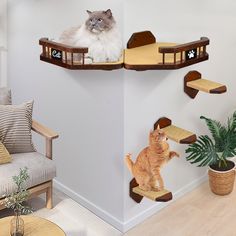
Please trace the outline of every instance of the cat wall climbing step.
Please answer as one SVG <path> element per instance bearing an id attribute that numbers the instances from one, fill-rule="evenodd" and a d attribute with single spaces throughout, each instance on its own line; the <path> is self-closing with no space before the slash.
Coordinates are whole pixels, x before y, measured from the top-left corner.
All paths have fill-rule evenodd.
<path id="1" fill-rule="evenodd" d="M 52 41 L 48 40 L 48 38 L 40 38 L 39 43 L 42 47 L 42 52 L 40 56 L 40 60 L 65 68 L 75 70 L 113 70 L 123 68 L 123 56 L 120 61 L 109 63 L 98 63 L 86 64 L 85 57 L 85 53 L 89 52 L 88 51 L 88 48 L 73 47 Z"/>
<path id="2" fill-rule="evenodd" d="M 133 178 L 130 183 L 130 196 L 135 202 L 139 203 L 142 201 L 143 197 L 145 197 L 151 200 L 159 202 L 166 202 L 172 200 L 172 194 L 170 191 L 166 190 L 158 191 L 159 192 L 153 191 L 144 191 L 139 188 L 137 183 L 135 179 Z"/>
<path id="3" fill-rule="evenodd" d="M 195 41 L 183 44 L 170 43 L 166 43 L 156 42 L 155 36 L 149 31 L 144 31 L 142 32 L 134 33 L 129 40 L 124 55 L 124 68 L 132 70 L 163 70 L 177 69 L 201 62 L 207 60 L 209 56 L 206 50 L 207 45 L 210 43 L 209 39 L 205 37 L 201 37 L 200 40 Z"/>
<path id="4" fill-rule="evenodd" d="M 164 130 L 168 138 L 178 143 L 183 144 L 190 144 L 196 142 L 197 137 L 196 136 L 195 134 L 191 132 L 173 125 L 171 120 L 165 117 L 161 117 L 154 125 L 154 129 L 156 129 L 159 124 L 159 127 Z"/>
<path id="5" fill-rule="evenodd" d="M 227 87 L 224 85 L 219 83 L 204 79 L 200 78 L 203 77 L 200 75 L 202 74 L 197 71 L 190 71 L 184 78 L 184 90 L 187 95 L 192 98 L 195 98 L 199 91 L 202 91 L 207 93 L 216 94 L 221 94 L 226 92 L 227 91 Z"/>
<path id="6" fill-rule="evenodd" d="M 208 53 L 206 52 L 206 48 L 209 43 L 209 39 L 203 36 L 200 40 L 182 44 L 156 42 L 155 36 L 150 31 L 136 32 L 132 35 L 127 44 L 127 49 L 124 50 L 122 58 L 119 61 L 110 63 L 98 63 L 86 64 L 85 54 L 88 52 L 88 48 L 73 47 L 52 41 L 48 40 L 48 38 L 43 38 L 39 40 L 39 43 L 42 47 L 42 52 L 40 56 L 40 60 L 65 68 L 75 70 L 113 70 L 122 68 L 139 71 L 146 70 L 165 70 L 178 69 L 184 67 L 207 60 L 208 60 Z"/>

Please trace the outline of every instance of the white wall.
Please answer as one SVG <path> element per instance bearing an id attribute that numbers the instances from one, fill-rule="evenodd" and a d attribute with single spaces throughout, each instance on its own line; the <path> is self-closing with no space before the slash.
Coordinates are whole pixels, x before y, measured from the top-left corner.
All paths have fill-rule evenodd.
<path id="1" fill-rule="evenodd" d="M 34 118 L 57 131 L 60 135 L 59 141 L 55 141 L 54 152 L 57 165 L 57 186 L 64 189 L 69 194 L 105 219 L 109 217 L 110 221 L 118 227 L 123 220 L 123 128 L 123 70 L 111 72 L 95 71 L 70 71 L 43 62 L 39 60 L 41 49 L 37 41 L 42 37 L 55 38 L 65 29 L 82 23 L 87 17 L 86 9 L 92 10 L 112 8 L 122 31 L 123 13 L 122 2 L 118 0 L 111 3 L 107 0 L 103 0 L 97 3 L 91 0 L 39 0 L 24 0 L 18 1 L 12 0 L 9 4 L 8 12 L 9 28 L 8 32 L 9 54 L 8 68 L 10 85 L 13 91 L 13 99 L 16 104 L 31 98 L 35 99 Z"/>
<path id="2" fill-rule="evenodd" d="M 7 0 L 1 0 L 0 3 L 0 86 L 6 86 L 7 84 Z"/>
<path id="3" fill-rule="evenodd" d="M 214 2 L 209 0 L 203 1 L 186 0 L 174 1 L 169 0 L 163 1 L 150 0 L 146 1 L 129 0 L 125 2 L 125 28 L 124 37 L 127 42 L 132 32 L 146 30 L 150 30 L 155 34 L 157 41 L 161 42 L 170 41 L 183 43 L 200 39 L 201 36 L 206 36 L 210 38 L 211 42 L 209 47 L 210 59 L 211 60 L 178 70 L 166 71 L 149 71 L 143 72 L 125 71 L 125 105 L 124 109 L 125 119 L 125 124 L 124 128 L 125 134 L 124 147 L 125 153 L 131 152 L 135 158 L 148 141 L 148 134 L 155 121 L 162 116 L 166 116 L 172 119 L 175 124 L 195 132 L 199 135 L 207 132 L 205 124 L 199 119 L 200 115 L 204 115 L 222 120 L 226 119 L 226 114 L 229 114 L 236 106 L 235 92 L 236 87 L 235 76 L 236 31 L 232 28 L 236 21 L 236 3 L 232 0 Z M 173 160 L 163 169 L 162 173 L 165 180 L 166 188 L 173 191 L 175 198 L 181 196 L 202 181 L 205 173 L 205 168 L 201 169 L 191 165 L 186 161 L 184 152 L 187 145 L 179 145 L 170 141 L 171 149 L 180 153 L 181 158 Z M 183 79 L 186 73 L 191 70 L 199 70 L 204 78 L 217 81 L 224 83 L 228 86 L 228 93 L 220 95 L 212 95 L 199 93 L 195 99 L 191 100 L 183 91 Z M 125 188 L 124 197 L 125 203 L 124 207 L 125 211 L 125 230 L 141 221 L 166 205 L 162 203 L 154 203 L 146 199 L 141 204 L 137 204 L 128 196 L 128 185 L 131 178 L 130 174 L 126 169 L 125 174 Z"/>
<path id="4" fill-rule="evenodd" d="M 236 20 L 235 12 L 236 4 L 233 0 L 221 2 L 185 0 L 175 1 L 150 1 L 118 0 L 114 1 L 102 0 L 98 2 L 87 0 L 69 0 L 23 0 L 19 1 L 11 0 L 9 6 L 9 28 L 8 35 L 9 51 L 8 68 L 10 84 L 13 90 L 14 100 L 18 103 L 30 98 L 35 98 L 34 117 L 59 132 L 61 136 L 55 145 L 55 155 L 58 171 L 57 186 L 101 217 L 121 230 L 126 230 L 157 211 L 166 204 L 155 203 L 145 199 L 141 204 L 137 204 L 128 196 L 128 185 L 132 175 L 124 168 L 123 159 L 124 153 L 132 152 L 134 157 L 147 145 L 148 134 L 154 123 L 160 116 L 166 116 L 172 119 L 175 124 L 200 134 L 207 131 L 204 125 L 199 119 L 201 114 L 222 120 L 231 111 L 235 108 L 235 84 L 234 75 L 236 71 L 234 56 L 236 52 L 236 33 L 232 30 Z M 124 33 L 125 43 L 133 32 L 150 29 L 156 36 L 158 41 L 186 42 L 198 39 L 202 36 L 207 36 L 212 40 L 209 48 L 210 60 L 190 67 L 174 71 L 152 71 L 140 72 L 120 70 L 108 72 L 100 71 L 70 71 L 39 61 L 40 48 L 38 44 L 38 38 L 46 36 L 52 38 L 56 38 L 63 29 L 81 23 L 86 17 L 85 10 L 112 8 L 120 28 Z M 170 141 L 171 148 L 181 154 L 181 158 L 174 160 L 163 169 L 163 174 L 167 188 L 173 192 L 177 198 L 201 182 L 205 173 L 205 169 L 199 169 L 186 162 L 184 152 L 186 145 L 179 145 Z M 201 93 L 192 101 L 183 91 L 183 78 L 188 71 L 194 69 L 199 70 L 205 78 L 218 81 L 228 85 L 228 93 L 221 95 L 210 95 Z"/>

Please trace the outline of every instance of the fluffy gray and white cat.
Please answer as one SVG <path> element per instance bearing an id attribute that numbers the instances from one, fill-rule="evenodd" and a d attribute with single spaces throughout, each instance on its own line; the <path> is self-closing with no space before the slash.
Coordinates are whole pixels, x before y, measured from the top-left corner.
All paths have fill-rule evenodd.
<path id="1" fill-rule="evenodd" d="M 88 52 L 85 56 L 85 63 L 110 62 L 114 62 L 119 60 L 122 54 L 122 40 L 121 35 L 118 29 L 114 18 L 110 9 L 104 11 L 87 11 L 89 17 L 83 25 L 79 27 L 75 27 L 64 31 L 60 37 L 59 42 L 72 46 L 77 47 L 88 47 Z"/>

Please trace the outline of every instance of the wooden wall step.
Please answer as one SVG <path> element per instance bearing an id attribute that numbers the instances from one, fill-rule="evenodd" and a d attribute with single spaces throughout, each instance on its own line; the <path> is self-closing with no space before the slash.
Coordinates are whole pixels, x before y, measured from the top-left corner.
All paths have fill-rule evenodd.
<path id="1" fill-rule="evenodd" d="M 170 191 L 166 190 L 158 191 L 159 192 L 153 191 L 144 191 L 139 188 L 137 183 L 134 177 L 130 182 L 130 188 L 129 190 L 130 194 L 129 194 L 132 199 L 136 202 L 139 203 L 142 201 L 143 197 L 145 197 L 151 200 L 161 202 L 166 202 L 172 200 L 172 194 Z"/>
<path id="2" fill-rule="evenodd" d="M 195 142 L 197 138 L 195 134 L 189 131 L 171 124 L 173 122 L 169 119 L 165 117 L 161 117 L 154 125 L 154 129 L 156 129 L 159 124 L 159 127 L 164 130 L 168 138 L 178 143 L 183 144 L 190 144 Z"/>
<path id="3" fill-rule="evenodd" d="M 170 191 L 163 189 L 165 190 L 160 191 L 156 192 L 158 191 L 145 191 L 139 188 L 140 187 L 135 187 L 134 189 L 133 187 L 133 192 L 149 199 L 154 201 L 161 202 L 166 202 L 172 200 L 172 193 Z"/>
<path id="4" fill-rule="evenodd" d="M 204 79 L 201 78 L 201 73 L 200 73 L 197 71 L 191 71 L 185 76 L 184 81 L 184 90 L 186 94 L 188 94 L 189 97 L 194 98 L 195 98 L 198 92 L 201 91 L 208 93 L 215 94 L 221 94 L 226 92 L 227 90 L 226 86 L 222 84 L 212 81 Z"/>

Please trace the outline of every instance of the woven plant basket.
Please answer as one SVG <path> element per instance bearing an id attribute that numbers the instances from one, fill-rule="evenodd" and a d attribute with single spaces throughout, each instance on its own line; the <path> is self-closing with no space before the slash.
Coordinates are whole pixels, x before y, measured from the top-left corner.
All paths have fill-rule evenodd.
<path id="1" fill-rule="evenodd" d="M 211 187 L 212 192 L 218 195 L 226 195 L 231 193 L 233 189 L 234 185 L 235 177 L 235 163 L 234 166 L 231 170 L 225 171 L 217 171 L 209 167 L 209 172 L 208 170 L 210 189 Z"/>

